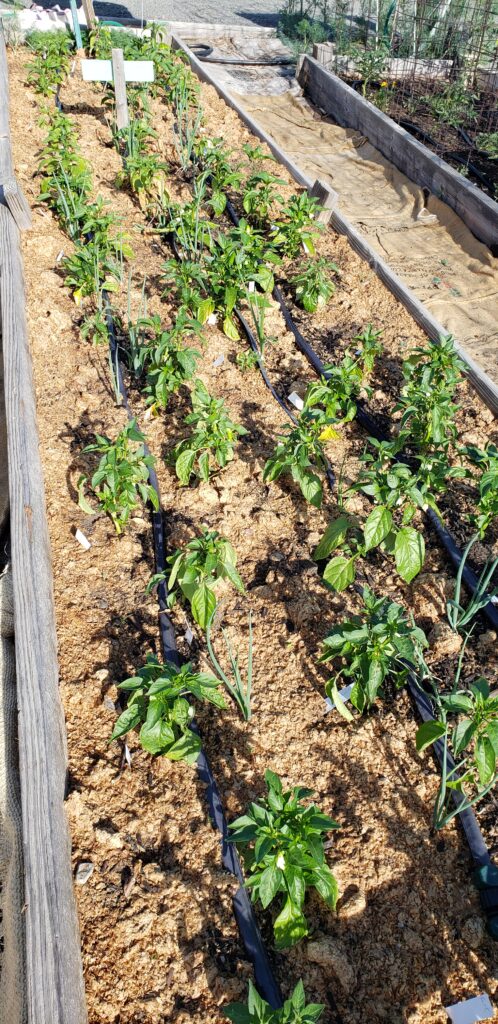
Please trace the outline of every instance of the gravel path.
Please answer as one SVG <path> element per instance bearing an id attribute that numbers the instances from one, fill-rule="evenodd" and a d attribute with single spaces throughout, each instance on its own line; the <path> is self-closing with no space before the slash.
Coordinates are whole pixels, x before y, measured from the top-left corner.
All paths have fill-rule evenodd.
<path id="1" fill-rule="evenodd" d="M 268 27 L 276 27 L 278 12 L 282 5 L 283 0 L 180 0 L 126 0 L 122 3 L 114 3 L 103 0 L 94 0 L 95 13 L 101 17 L 141 17 L 142 13 L 145 18 L 152 19 L 233 24 L 241 24 Z M 70 7 L 68 0 L 35 0 L 48 10 L 58 2 L 62 8 Z"/>

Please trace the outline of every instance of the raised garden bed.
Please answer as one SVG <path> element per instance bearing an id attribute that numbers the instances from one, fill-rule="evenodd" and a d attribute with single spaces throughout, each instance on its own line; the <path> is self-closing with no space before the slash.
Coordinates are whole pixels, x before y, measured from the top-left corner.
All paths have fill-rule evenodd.
<path id="1" fill-rule="evenodd" d="M 216 584 L 222 621 L 235 648 L 248 645 L 248 609 L 252 610 L 254 649 L 253 718 L 246 724 L 230 701 L 224 711 L 199 703 L 195 714 L 229 821 L 263 796 L 265 770 L 277 771 L 287 788 L 300 784 L 314 791 L 320 809 L 339 823 L 326 854 L 341 894 L 336 914 L 314 893 L 306 902 L 309 936 L 287 950 L 275 951 L 272 909 L 256 912 L 275 973 L 286 997 L 302 977 L 308 1001 L 324 1003 L 322 1022 L 391 1021 L 430 1024 L 447 1019 L 443 1007 L 483 990 L 495 994 L 494 953 L 471 881 L 469 856 L 455 821 L 437 835 L 430 828 L 440 773 L 429 755 L 415 752 L 417 719 L 406 693 L 390 688 L 367 716 L 348 726 L 336 713 L 325 715 L 324 686 L 331 673 L 317 659 L 329 629 L 363 607 L 354 587 L 339 593 L 325 587 L 312 552 L 338 510 L 336 490 L 325 489 L 320 509 L 309 503 L 287 476 L 270 483 L 263 475 L 286 417 L 265 386 L 256 367 L 242 370 L 243 342 L 222 332 L 220 314 L 216 324 L 204 323 L 196 375 L 246 430 L 225 469 L 181 488 L 167 453 L 189 433 L 183 419 L 190 411 L 188 381 L 155 416 L 130 371 L 125 373 L 131 407 L 155 460 L 169 554 L 197 536 L 204 525 L 231 541 L 246 594 L 238 593 L 226 579 Z M 231 902 L 238 885 L 221 867 L 219 835 L 208 820 L 204 788 L 191 765 L 149 755 L 134 732 L 108 745 L 119 712 L 117 684 L 140 668 L 151 651 L 161 658 L 155 595 L 145 593 L 154 567 L 153 536 L 147 512 L 138 505 L 120 536 L 89 494 L 94 513 L 78 508 L 78 481 L 95 469 L 95 458 L 82 450 L 99 434 L 114 438 L 127 424 L 126 409 L 116 402 L 107 348 L 82 337 L 82 322 L 95 314 L 91 298 L 75 305 L 64 261 L 75 249 L 52 213 L 39 203 L 38 155 L 46 139 L 39 96 L 26 83 L 28 54 L 10 53 L 11 117 L 16 168 L 34 208 L 34 228 L 24 241 L 30 334 L 53 563 L 61 688 L 67 720 L 70 780 L 67 804 L 71 828 L 90 1024 L 158 1024 L 165 1019 L 220 1023 L 225 1004 L 244 997 L 252 970 L 237 933 Z M 133 247 L 120 289 L 110 295 L 122 354 L 129 348 L 128 318 L 158 315 L 166 329 L 175 319 L 179 305 L 163 268 L 172 250 L 150 210 L 150 196 L 123 187 L 123 151 L 115 149 L 99 91 L 73 75 L 60 84 L 61 107 L 76 129 L 80 151 L 91 170 L 90 196 L 107 200 Z M 379 426 L 386 427 L 403 383 L 402 366 L 415 347 L 428 344 L 422 332 L 345 240 L 326 230 L 315 242 L 318 256 L 338 267 L 329 303 L 314 313 L 292 311 L 322 359 L 337 364 L 369 323 L 381 333 L 382 349 L 369 380 L 371 409 Z M 375 551 L 360 562 L 358 581 L 408 608 L 430 639 L 427 661 L 445 689 L 453 675 L 462 640 L 447 625 L 445 604 L 454 593 L 454 572 L 429 528 L 424 568 L 408 583 L 395 571 L 392 557 Z M 256 140 L 210 87 L 201 86 L 202 138 L 221 139 L 232 164 L 274 172 L 283 180 L 276 189 L 287 203 L 296 190 L 286 171 L 242 150 Z M 271 298 L 265 315 L 264 365 L 282 400 L 293 391 L 302 396 L 314 376 Z M 175 113 L 162 91 L 149 101 L 154 130 L 147 150 L 167 165 L 162 183 L 181 212 L 192 199 L 193 167 L 180 167 Z M 455 416 L 459 443 L 482 447 L 495 438 L 493 416 L 462 379 Z M 326 455 L 344 486 L 356 480 L 367 435 L 355 418 L 325 444 Z M 473 532 L 466 515 L 476 510 L 476 484 L 455 479 L 441 501 L 446 521 L 462 545 Z M 193 623 L 189 605 L 176 604 L 171 613 L 181 655 L 197 669 L 210 670 L 204 632 Z M 495 635 L 481 616 L 467 646 L 465 682 L 484 672 L 496 687 Z M 492 792 L 480 805 L 479 819 L 491 855 L 498 852 Z M 497 535 L 494 521 L 476 551 L 477 568 L 495 551 Z M 277 270 L 290 301 L 294 259 Z M 227 212 L 217 213 L 215 231 L 229 231 Z M 232 188 L 233 203 L 242 213 L 242 187 Z M 85 551 L 73 536 L 78 527 L 91 544 Z M 353 510 L 361 516 L 369 504 L 356 496 Z M 161 190 L 157 180 L 149 183 L 150 195 Z M 418 511 L 415 526 L 425 529 Z"/>

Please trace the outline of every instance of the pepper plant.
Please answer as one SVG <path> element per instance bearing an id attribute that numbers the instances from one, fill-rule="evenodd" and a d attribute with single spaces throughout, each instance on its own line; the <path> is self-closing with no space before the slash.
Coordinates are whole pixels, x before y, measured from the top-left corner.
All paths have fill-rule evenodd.
<path id="1" fill-rule="evenodd" d="M 194 710 L 188 698 L 192 696 L 202 701 L 206 701 L 222 709 L 227 706 L 219 688 L 219 681 L 207 673 L 194 672 L 190 662 L 179 668 L 171 663 L 161 664 L 154 655 L 148 655 L 144 666 L 139 669 L 136 674 L 118 685 L 118 689 L 128 694 L 128 704 L 116 722 L 111 738 L 111 742 L 120 738 L 140 726 L 139 739 L 144 750 L 153 755 L 162 755 L 173 761 L 182 760 L 189 764 L 195 764 L 201 750 L 201 740 L 197 733 L 192 731 L 191 726 Z"/>
<path id="2" fill-rule="evenodd" d="M 266 170 L 262 169 L 252 173 L 244 184 L 243 201 L 244 212 L 259 226 L 263 228 L 270 217 L 272 208 L 276 202 L 283 201 L 282 196 L 275 192 L 275 186 L 285 185 L 285 181 Z"/>
<path id="3" fill-rule="evenodd" d="M 304 191 L 298 195 L 291 196 L 289 200 L 281 204 L 280 215 L 270 232 L 270 239 L 273 246 L 284 256 L 293 259 L 303 250 L 311 256 L 315 253 L 315 239 L 324 227 L 315 219 L 320 210 L 320 205 L 316 198 Z"/>
<path id="4" fill-rule="evenodd" d="M 34 53 L 33 58 L 28 65 L 28 84 L 33 85 L 36 92 L 44 96 L 49 96 L 55 93 L 59 85 L 63 83 L 69 71 L 69 56 L 74 47 L 74 43 L 72 38 L 66 30 L 50 32 L 33 31 L 26 38 L 27 45 Z"/>
<path id="5" fill-rule="evenodd" d="M 378 597 L 366 586 L 362 593 L 364 609 L 360 615 L 355 615 L 333 627 L 323 642 L 323 652 L 319 660 L 326 663 L 332 661 L 337 667 L 335 674 L 327 683 L 326 692 L 333 701 L 338 712 L 351 721 L 353 717 L 341 699 L 338 691 L 344 680 L 353 681 L 350 701 L 360 713 L 367 711 L 382 692 L 383 686 L 387 679 L 399 688 L 404 685 L 410 668 L 415 669 L 419 663 L 422 650 L 428 645 L 424 632 L 409 619 L 403 607 L 385 597 Z"/>
<path id="6" fill-rule="evenodd" d="M 233 422 L 226 411 L 224 400 L 212 398 L 203 382 L 197 378 L 191 395 L 192 403 L 192 413 L 185 417 L 185 423 L 193 428 L 192 434 L 179 443 L 173 450 L 176 474 L 182 485 L 188 485 L 193 474 L 206 482 L 215 470 L 224 468 L 233 458 L 235 446 L 239 437 L 247 434 L 247 429 Z"/>
<path id="7" fill-rule="evenodd" d="M 460 452 L 468 457 L 471 462 L 477 467 L 480 473 L 477 479 L 478 491 L 477 510 L 469 515 L 470 520 L 479 533 L 480 539 L 484 537 L 490 526 L 498 516 L 498 447 L 491 442 L 482 450 L 473 446 L 461 447 Z"/>
<path id="8" fill-rule="evenodd" d="M 323 498 L 323 488 L 321 480 L 314 468 L 325 470 L 328 466 L 322 442 L 331 436 L 330 427 L 327 420 L 319 410 L 304 408 L 294 426 L 286 425 L 282 428 L 283 432 L 273 455 L 266 461 L 263 473 L 263 481 L 276 481 L 284 474 L 289 474 L 299 486 L 305 499 L 317 508 L 321 506 Z"/>
<path id="9" fill-rule="evenodd" d="M 134 342 L 130 350 L 130 359 L 137 374 L 145 373 L 146 377 L 145 391 L 147 396 L 147 402 L 154 413 L 161 409 L 166 409 L 172 395 L 176 393 L 182 385 L 194 377 L 200 355 L 199 351 L 185 344 L 184 338 L 198 336 L 200 332 L 200 324 L 180 311 L 174 324 L 168 329 L 164 331 L 160 316 L 142 317 L 134 324 L 129 326 L 129 338 L 133 334 Z"/>
<path id="10" fill-rule="evenodd" d="M 462 381 L 463 362 L 456 353 L 452 336 L 439 339 L 439 344 L 430 344 L 427 348 L 417 347 L 403 364 L 404 385 L 394 411 L 401 412 L 400 434 L 414 451 L 424 453 L 435 449 L 446 448 L 456 440 L 455 413 L 458 407 L 454 401 L 455 390 Z"/>
<path id="11" fill-rule="evenodd" d="M 247 1005 L 239 1002 L 230 1004 L 221 1011 L 234 1024 L 314 1024 L 320 1017 L 324 1008 L 324 1004 L 306 1004 L 304 988 L 301 979 L 297 984 L 292 994 L 284 1003 L 283 1008 L 275 1010 L 264 1000 L 260 997 L 253 983 L 249 979 L 249 987 Z"/>
<path id="12" fill-rule="evenodd" d="M 128 422 L 115 441 L 101 435 L 96 435 L 96 441 L 83 449 L 84 453 L 96 453 L 101 455 L 99 466 L 91 477 L 81 475 L 78 482 L 79 506 L 86 514 L 95 515 L 94 510 L 85 496 L 85 492 L 90 491 L 96 499 L 102 511 L 109 515 L 118 535 L 122 533 L 132 513 L 139 507 L 140 501 L 149 502 L 157 512 L 159 505 L 157 492 L 148 481 L 150 468 L 154 465 L 154 457 L 145 453 L 145 438 L 134 419 Z"/>
<path id="13" fill-rule="evenodd" d="M 148 585 L 148 590 L 161 582 L 166 581 L 169 607 L 174 607 L 179 590 L 189 603 L 194 619 L 204 631 L 212 620 L 217 604 L 215 585 L 218 579 L 228 579 L 239 593 L 244 593 L 244 586 L 236 568 L 237 556 L 230 542 L 215 532 L 203 527 L 200 536 L 189 541 L 182 549 L 178 549 L 168 558 L 169 572 L 163 572 L 153 576 Z"/>
<path id="14" fill-rule="evenodd" d="M 228 826 L 231 832 L 230 839 L 242 848 L 247 887 L 251 890 L 252 902 L 260 901 L 264 910 L 279 896 L 279 913 L 273 924 L 277 949 L 290 947 L 308 934 L 308 925 L 303 909 L 307 889 L 314 888 L 329 907 L 335 909 L 338 896 L 337 882 L 326 862 L 323 835 L 339 827 L 335 821 L 320 811 L 314 803 L 304 805 L 303 801 L 313 795 L 313 791 L 300 786 L 284 791 L 281 780 L 273 771 L 267 770 L 264 774 L 269 796 L 264 801 L 250 804 L 247 813 Z"/>
<path id="15" fill-rule="evenodd" d="M 290 279 L 290 285 L 294 292 L 297 303 L 308 312 L 314 313 L 320 307 L 325 305 L 334 293 L 335 287 L 330 275 L 340 273 L 339 268 L 325 257 L 318 257 L 314 262 L 308 261 L 301 264 L 297 272 Z"/>

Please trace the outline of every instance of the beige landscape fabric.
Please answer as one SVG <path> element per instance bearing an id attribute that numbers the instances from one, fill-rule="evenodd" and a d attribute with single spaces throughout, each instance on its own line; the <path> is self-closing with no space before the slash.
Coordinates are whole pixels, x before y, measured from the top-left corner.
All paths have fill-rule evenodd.
<path id="1" fill-rule="evenodd" d="M 236 95 L 237 100 L 288 154 L 308 177 L 326 180 L 339 194 L 339 210 L 351 221 L 432 313 L 494 380 L 498 381 L 498 260 L 492 256 L 488 248 L 477 240 L 462 221 L 448 206 L 413 183 L 387 160 L 357 131 L 342 128 L 319 114 L 303 97 L 290 90 L 279 96 Z"/>

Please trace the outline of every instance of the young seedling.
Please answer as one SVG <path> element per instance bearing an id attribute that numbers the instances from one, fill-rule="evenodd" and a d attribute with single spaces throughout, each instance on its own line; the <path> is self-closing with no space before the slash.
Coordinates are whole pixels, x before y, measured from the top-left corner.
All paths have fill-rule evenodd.
<path id="1" fill-rule="evenodd" d="M 280 911 L 273 924 L 277 949 L 290 947 L 308 934 L 308 924 L 303 910 L 307 888 L 315 889 L 329 907 L 335 910 L 338 894 L 337 883 L 325 859 L 324 834 L 339 827 L 337 823 L 319 810 L 314 803 L 304 805 L 302 801 L 313 795 L 313 791 L 299 786 L 284 792 L 281 780 L 273 771 L 267 770 L 264 774 L 269 796 L 263 802 L 250 804 L 247 813 L 229 825 L 232 841 L 243 848 L 243 857 L 246 874 L 246 886 L 250 888 L 253 902 L 260 901 L 264 910 L 280 895 Z"/>
<path id="2" fill-rule="evenodd" d="M 157 493 L 148 481 L 150 468 L 154 465 L 153 456 L 145 454 L 145 437 L 138 428 L 135 420 L 131 420 L 114 441 L 104 436 L 96 435 L 96 441 L 83 449 L 84 453 L 96 452 L 101 455 L 98 468 L 91 477 L 82 474 L 78 482 L 79 506 L 87 514 L 94 515 L 95 511 L 85 497 L 85 491 L 90 490 L 98 502 L 100 509 L 110 516 L 118 535 L 122 534 L 131 514 L 140 506 L 140 501 L 149 502 L 157 512 L 159 505 Z"/>
<path id="3" fill-rule="evenodd" d="M 250 980 L 247 1004 L 235 1003 L 230 1004 L 222 1011 L 224 1015 L 235 1024 L 315 1024 L 321 1015 L 324 1008 L 323 1004 L 306 1004 L 304 988 L 301 979 L 297 984 L 291 996 L 284 1003 L 281 1009 L 273 1010 L 269 1004 L 261 998 Z"/>
<path id="4" fill-rule="evenodd" d="M 212 473 L 218 469 L 222 469 L 233 459 L 235 446 L 239 437 L 247 434 L 247 429 L 233 422 L 226 411 L 223 399 L 213 399 L 202 381 L 196 380 L 191 394 L 193 411 L 185 419 L 186 424 L 193 427 L 193 433 L 174 448 L 173 455 L 177 477 L 182 485 L 187 486 L 193 474 L 203 481 L 207 481 Z"/>
<path id="5" fill-rule="evenodd" d="M 188 698 L 192 696 L 202 701 L 207 701 L 222 709 L 227 706 L 219 688 L 219 681 L 209 674 L 193 672 L 190 662 L 179 668 L 169 663 L 161 664 L 154 655 L 149 655 L 144 666 L 138 670 L 136 675 L 123 681 L 117 688 L 129 694 L 127 706 L 116 722 L 110 742 L 118 739 L 140 726 L 139 739 L 144 750 L 153 755 L 161 755 L 173 761 L 182 760 L 191 765 L 195 763 L 201 750 L 200 738 L 190 727 L 194 712 Z"/>
<path id="6" fill-rule="evenodd" d="M 249 721 L 252 715 L 251 706 L 252 681 L 253 649 L 252 616 L 249 612 L 249 637 L 247 667 L 247 679 L 245 683 L 239 661 L 239 653 L 234 654 L 226 630 L 221 630 L 227 651 L 230 667 L 230 676 L 222 669 L 213 649 L 211 631 L 216 611 L 216 607 L 206 626 L 206 642 L 210 659 L 217 674 L 222 680 L 233 699 L 238 705 L 245 721 Z"/>
<path id="7" fill-rule="evenodd" d="M 169 571 L 154 575 L 148 584 L 147 591 L 160 582 L 167 581 L 168 599 L 169 608 L 174 606 L 179 590 L 190 604 L 193 618 L 204 631 L 212 619 L 217 606 L 215 584 L 218 579 L 228 579 L 240 593 L 244 593 L 244 586 L 236 568 L 237 557 L 234 549 L 230 543 L 216 532 L 203 527 L 200 535 L 189 542 L 181 549 L 177 549 L 167 560 L 170 567 Z"/>
<path id="8" fill-rule="evenodd" d="M 410 621 L 403 607 L 387 598 L 379 598 L 368 588 L 364 588 L 362 594 L 364 612 L 338 624 L 324 640 L 320 663 L 332 661 L 340 666 L 334 675 L 327 683 L 326 692 L 333 701 L 338 712 L 350 722 L 353 717 L 342 701 L 338 692 L 344 678 L 354 682 L 351 694 L 351 704 L 362 714 L 372 706 L 387 679 L 399 688 L 404 685 L 410 668 L 415 669 L 419 663 L 422 650 L 428 645 L 424 632 Z"/>

